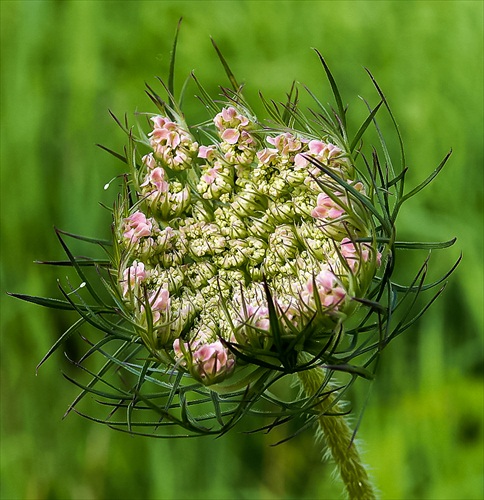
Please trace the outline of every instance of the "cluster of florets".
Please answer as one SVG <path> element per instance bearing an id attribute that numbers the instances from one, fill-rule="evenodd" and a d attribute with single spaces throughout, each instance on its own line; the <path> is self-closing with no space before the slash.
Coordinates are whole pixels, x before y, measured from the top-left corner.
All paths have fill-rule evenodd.
<path id="1" fill-rule="evenodd" d="M 144 156 L 134 178 L 138 199 L 134 206 L 118 210 L 115 216 L 116 243 L 119 257 L 117 272 L 120 294 L 130 317 L 151 353 L 159 359 L 189 372 L 195 378 L 206 385 L 221 382 L 247 361 L 237 359 L 237 352 L 244 352 L 255 358 L 268 359 L 274 347 L 274 327 L 290 338 L 305 330 L 326 332 L 326 337 L 339 328 L 356 306 L 352 298 L 364 295 L 380 263 L 380 255 L 375 244 L 358 242 L 362 238 L 371 242 L 371 225 L 369 213 L 354 192 L 365 196 L 365 185 L 360 181 L 345 151 L 328 137 L 316 140 L 296 131 L 278 133 L 260 127 L 247 111 L 231 106 L 223 109 L 213 120 L 219 139 L 212 144 L 200 146 L 184 125 L 161 116 L 152 117 L 153 129 L 148 136 L 152 151 Z"/>
<path id="2" fill-rule="evenodd" d="M 198 144 L 192 140 L 191 135 L 182 127 L 178 124 L 165 117 L 159 116 L 154 116 L 151 120 L 153 123 L 153 130 L 149 133 L 150 144 L 153 149 L 154 157 L 163 165 L 168 167 L 173 170 L 183 170 L 190 167 L 192 159 L 198 148 Z"/>

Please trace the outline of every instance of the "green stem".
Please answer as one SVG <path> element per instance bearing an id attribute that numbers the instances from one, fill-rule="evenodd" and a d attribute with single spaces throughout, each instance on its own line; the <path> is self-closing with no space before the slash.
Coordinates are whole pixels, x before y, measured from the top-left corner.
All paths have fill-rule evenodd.
<path id="1" fill-rule="evenodd" d="M 344 416 L 338 414 L 338 406 L 335 402 L 336 394 L 330 393 L 314 408 L 321 411 L 318 421 L 320 428 L 325 438 L 327 445 L 336 464 L 350 500 L 375 500 L 376 498 L 373 488 L 354 442 L 352 433 Z M 299 372 L 299 378 L 307 396 L 313 396 L 325 382 L 325 372 L 322 368 L 316 367 L 312 369 Z M 327 412 L 332 413 L 327 416 Z"/>

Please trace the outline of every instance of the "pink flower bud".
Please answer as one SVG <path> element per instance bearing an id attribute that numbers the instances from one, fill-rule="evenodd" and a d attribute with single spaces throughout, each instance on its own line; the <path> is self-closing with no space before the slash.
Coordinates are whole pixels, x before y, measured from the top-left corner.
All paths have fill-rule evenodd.
<path id="1" fill-rule="evenodd" d="M 293 134 L 287 132 L 274 137 L 268 137 L 266 141 L 273 145 L 283 155 L 288 155 L 289 153 L 293 153 L 300 150 L 302 145 L 301 140 L 297 139 Z"/>
<path id="2" fill-rule="evenodd" d="M 149 154 L 142 157 L 142 162 L 151 170 L 157 167 L 156 161 L 153 155 L 153 153 L 149 153 Z"/>
<path id="3" fill-rule="evenodd" d="M 315 156 L 319 159 L 327 161 L 341 154 L 342 150 L 336 146 L 330 143 L 325 143 L 319 140 L 313 140 L 308 143 L 309 150 L 311 154 Z"/>
<path id="4" fill-rule="evenodd" d="M 298 153 L 294 158 L 294 162 L 297 167 L 300 168 L 304 168 L 304 167 L 308 166 L 309 162 L 304 156 L 303 154 Z"/>
<path id="5" fill-rule="evenodd" d="M 341 242 L 341 253 L 346 260 L 351 271 L 354 272 L 358 266 L 358 264 L 362 259 L 364 262 L 368 262 L 370 258 L 370 253 L 372 248 L 369 244 L 365 243 L 356 245 L 348 238 L 344 238 Z M 376 254 L 376 263 L 378 267 L 381 265 L 381 253 L 377 251 Z"/>
<path id="6" fill-rule="evenodd" d="M 318 195 L 317 201 L 317 205 L 311 212 L 312 217 L 320 219 L 336 219 L 342 216 L 345 212 L 330 196 L 323 192 Z"/>
<path id="7" fill-rule="evenodd" d="M 202 180 L 207 184 L 211 184 L 215 181 L 219 174 L 220 168 L 220 166 L 217 166 L 210 169 L 203 175 L 201 176 L 201 180 Z"/>
<path id="8" fill-rule="evenodd" d="M 124 270 L 122 283 L 123 289 L 123 296 L 126 296 L 128 291 L 136 288 L 138 284 L 146 279 L 148 275 L 145 270 L 145 266 L 143 262 L 138 262 L 135 260 L 130 267 Z"/>
<path id="9" fill-rule="evenodd" d="M 149 306 L 151 310 L 153 324 L 156 324 L 160 319 L 163 312 L 167 311 L 170 305 L 170 298 L 169 291 L 163 287 L 152 293 L 149 297 Z M 146 305 L 142 305 L 142 309 L 144 309 Z"/>
<path id="10" fill-rule="evenodd" d="M 251 325 L 262 330 L 268 331 L 270 329 L 269 312 L 268 307 L 256 305 L 248 304 L 246 306 L 247 318 Z"/>
<path id="11" fill-rule="evenodd" d="M 222 343 L 220 340 L 210 343 L 205 343 L 199 338 L 186 343 L 177 338 L 173 343 L 173 348 L 175 356 L 181 366 L 188 367 L 192 375 L 207 385 L 213 383 L 220 381 L 232 372 L 235 366 L 235 361 L 232 355 Z"/>
<path id="12" fill-rule="evenodd" d="M 154 124 L 154 128 L 162 129 L 169 120 L 165 117 L 158 115 L 156 116 L 155 116 L 150 119 L 153 123 Z"/>
<path id="13" fill-rule="evenodd" d="M 313 140 L 308 143 L 308 147 L 311 154 L 318 156 L 319 156 L 324 149 L 325 149 L 326 145 L 323 141 L 317 140 Z"/>
<path id="14" fill-rule="evenodd" d="M 221 116 L 224 121 L 229 122 L 233 120 L 237 115 L 237 110 L 233 107 L 227 107 L 229 108 L 224 108 L 221 113 Z"/>
<path id="15" fill-rule="evenodd" d="M 153 311 L 163 311 L 167 310 L 170 304 L 170 297 L 169 292 L 166 288 L 162 288 L 157 291 L 152 293 L 149 300 L 151 307 Z"/>
<path id="16" fill-rule="evenodd" d="M 146 218 L 145 214 L 140 211 L 138 211 L 130 216 L 124 219 L 124 230 L 123 237 L 128 240 L 134 244 L 142 237 L 150 236 L 152 228 L 152 222 Z"/>
<path id="17" fill-rule="evenodd" d="M 234 364 L 234 360 L 228 356 L 227 350 L 219 340 L 209 344 L 203 344 L 193 352 L 193 364 L 202 380 L 209 379 L 207 380 L 213 379 L 232 370 Z"/>
<path id="18" fill-rule="evenodd" d="M 155 194 L 159 194 L 168 192 L 169 186 L 168 182 L 164 181 L 165 175 L 165 171 L 160 167 L 156 167 L 146 176 L 145 181 L 140 187 L 150 186 L 151 185 L 155 187 L 152 193 Z"/>
<path id="19" fill-rule="evenodd" d="M 302 301 L 311 307 L 315 307 L 315 295 L 319 297 L 319 301 L 323 307 L 337 309 L 346 297 L 346 292 L 342 286 L 339 283 L 333 272 L 328 269 L 324 269 L 313 278 L 309 279 L 303 288 L 300 294 Z M 316 291 L 314 288 L 316 285 Z"/>
<path id="20" fill-rule="evenodd" d="M 213 158 L 215 154 L 216 150 L 215 146 L 211 145 L 212 146 L 203 146 L 203 145 L 199 147 L 198 157 L 201 158 L 209 160 L 213 159 Z"/>
<path id="21" fill-rule="evenodd" d="M 270 163 L 273 159 L 277 157 L 278 150 L 273 148 L 266 148 L 256 153 L 257 157 L 260 163 L 266 164 Z"/>

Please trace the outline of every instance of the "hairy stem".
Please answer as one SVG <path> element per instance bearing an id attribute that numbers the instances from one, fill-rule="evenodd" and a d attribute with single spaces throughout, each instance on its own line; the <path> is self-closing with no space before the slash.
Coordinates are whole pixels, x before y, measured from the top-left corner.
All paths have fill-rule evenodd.
<path id="1" fill-rule="evenodd" d="M 337 466 L 341 478 L 345 486 L 349 499 L 354 500 L 375 500 L 376 496 L 366 470 L 362 462 L 355 444 L 352 438 L 352 433 L 344 416 L 338 414 L 338 406 L 334 401 L 336 397 L 334 393 L 330 393 L 314 408 L 320 411 L 318 422 L 330 452 Z M 325 381 L 325 371 L 318 367 L 309 370 L 303 371 L 298 374 L 303 388 L 307 396 L 314 396 Z M 327 412 L 332 413 L 327 416 Z"/>

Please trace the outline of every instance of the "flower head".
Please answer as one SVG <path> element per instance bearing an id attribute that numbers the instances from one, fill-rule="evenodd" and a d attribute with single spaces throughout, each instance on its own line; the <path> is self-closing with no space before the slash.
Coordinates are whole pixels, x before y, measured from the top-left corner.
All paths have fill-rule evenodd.
<path id="1" fill-rule="evenodd" d="M 138 137 L 129 129 L 129 147 L 122 159 L 131 167 L 123 190 L 113 208 L 113 245 L 94 240 L 109 251 L 109 260 L 69 257 L 83 281 L 80 288 L 64 291 L 65 301 L 47 299 L 41 302 L 74 309 L 104 334 L 99 342 L 90 344 L 87 356 L 100 352 L 108 361 L 84 390 L 105 398 L 112 407 L 107 422 L 118 425 L 112 414 L 127 410 L 128 432 L 145 427 L 146 420 L 133 418 L 134 412 L 155 412 L 153 427 L 158 430 L 177 423 L 188 433 L 224 433 L 247 413 L 273 415 L 275 425 L 302 413 L 309 418 L 338 410 L 329 403 L 340 397 L 326 387 L 337 370 L 342 391 L 356 376 L 371 377 L 371 366 L 384 346 L 412 323 L 405 318 L 416 302 L 407 298 L 438 285 L 444 280 L 424 285 L 427 261 L 408 287 L 391 280 L 398 248 L 442 248 L 450 245 L 399 242 L 396 238 L 395 222 L 402 203 L 421 188 L 404 195 L 405 166 L 398 172 L 382 139 L 385 161 L 379 161 L 377 149 L 366 152 L 362 139 L 366 129 L 373 124 L 381 102 L 370 114 L 353 138 L 346 128 L 347 113 L 331 77 L 337 106 L 329 112 L 323 108 L 306 116 L 297 106 L 297 91 L 283 104 L 263 100 L 273 121 L 257 119 L 231 77 L 235 90 L 222 89 L 227 102 L 221 106 L 200 89 L 207 110 L 216 110 L 201 125 L 189 128 L 169 86 L 167 103 L 149 93 L 162 113 L 149 119 L 150 129 Z M 278 399 L 272 392 L 272 385 L 285 376 L 297 373 L 301 380 L 310 378 L 313 371 L 321 378 L 311 395 L 292 404 Z M 93 264 L 113 301 L 110 306 L 86 279 L 83 266 Z M 119 391 L 107 373 L 128 372 Z M 260 412 L 256 405 L 262 399 L 270 408 Z M 396 308 L 403 318 L 393 325 L 392 318 Z M 98 382 L 107 382 L 101 391 L 93 388 Z M 83 293 L 90 293 L 93 300 L 85 300 Z M 134 379 L 133 387 L 123 385 Z"/>
<path id="2" fill-rule="evenodd" d="M 174 170 L 183 170 L 189 167 L 191 159 L 196 155 L 198 149 L 198 145 L 192 138 L 182 125 L 172 121 L 168 118 L 163 116 L 158 115 L 151 118 L 153 125 L 152 131 L 148 134 L 153 151 L 152 156 L 168 167 Z"/>
<path id="3" fill-rule="evenodd" d="M 202 383 L 211 385 L 237 373 L 239 360 L 229 348 L 231 343 L 257 362 L 278 355 L 281 346 L 277 338 L 282 332 L 290 339 L 303 333 L 300 348 L 319 343 L 310 336 L 318 328 L 331 333 L 355 307 L 352 297 L 364 294 L 377 268 L 378 252 L 368 243 L 356 247 L 349 235 L 370 234 L 364 205 L 344 188 L 346 182 L 354 191 L 364 194 L 364 187 L 342 149 L 328 140 L 311 139 L 300 132 L 257 131 L 255 119 L 233 106 L 223 107 L 213 120 L 219 139 L 215 144 L 196 146 L 183 125 L 162 116 L 152 117 L 153 129 L 149 135 L 152 151 L 143 157 L 144 177 L 139 186 L 140 203 L 137 211 L 123 220 L 123 237 L 139 247 L 127 257 L 120 284 L 124 297 L 131 289 L 138 301 L 130 300 L 145 341 L 155 356 L 163 360 L 170 351 L 177 364 Z M 318 162 L 342 175 L 339 183 L 321 171 L 315 172 Z M 176 285 L 162 280 L 171 275 L 176 276 Z M 185 307 L 189 299 L 190 314 L 182 313 L 178 308 Z M 152 340 L 151 328 L 158 332 L 156 341 Z M 183 169 L 183 175 L 171 173 Z"/>

